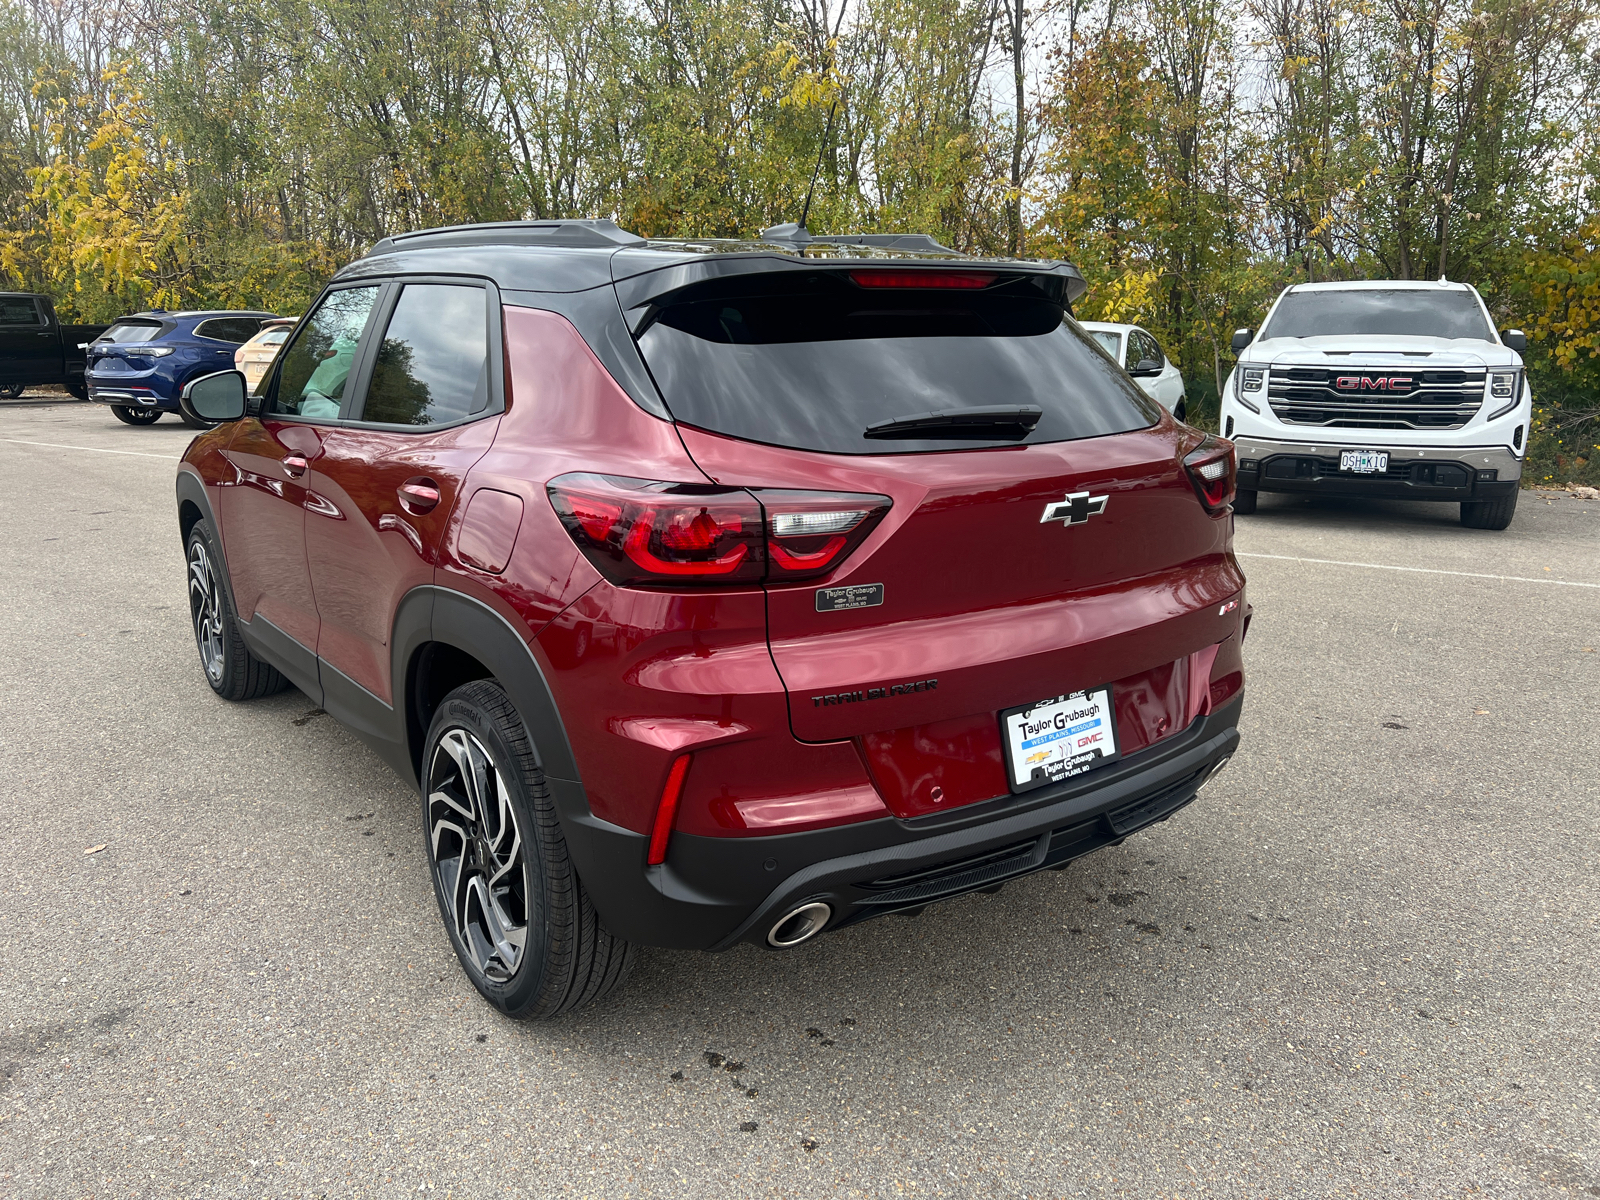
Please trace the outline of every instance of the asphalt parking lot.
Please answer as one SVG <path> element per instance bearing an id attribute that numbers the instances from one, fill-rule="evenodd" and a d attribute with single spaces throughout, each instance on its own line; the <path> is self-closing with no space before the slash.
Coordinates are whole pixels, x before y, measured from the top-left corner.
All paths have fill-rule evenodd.
<path id="1" fill-rule="evenodd" d="M 0 814 L 0 1196 L 506 1196 L 1600 1196 L 1600 503 L 1527 492 L 1509 532 L 1462 530 L 1452 507 L 1264 498 L 1237 531 L 1254 607 L 1242 749 L 1214 790 L 1166 824 L 1056 873 L 826 937 L 786 956 L 747 947 L 722 955 L 649 951 L 619 999 L 547 1025 L 517 1025 L 486 1007 L 457 968 L 428 889 L 415 795 L 296 691 L 242 706 L 214 699 L 195 659 L 172 496 L 173 466 L 191 434 L 174 420 L 129 429 L 96 406 L 0 403 Z"/>

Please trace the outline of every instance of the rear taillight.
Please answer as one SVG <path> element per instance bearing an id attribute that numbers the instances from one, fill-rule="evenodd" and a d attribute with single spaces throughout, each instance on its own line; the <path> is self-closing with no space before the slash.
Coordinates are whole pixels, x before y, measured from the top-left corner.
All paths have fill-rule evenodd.
<path id="1" fill-rule="evenodd" d="M 761 582 L 766 572 L 760 504 L 746 491 L 705 485 L 673 484 L 588 474 L 570 474 L 552 480 L 547 489 L 555 510 L 575 542 L 605 577 L 615 584 L 695 585 Z"/>
<path id="2" fill-rule="evenodd" d="M 1236 478 L 1236 464 L 1234 448 L 1231 442 L 1208 437 L 1201 445 L 1185 457 L 1184 465 L 1198 496 L 1209 513 L 1217 513 L 1230 504 L 1234 498 Z"/>
<path id="3" fill-rule="evenodd" d="M 890 506 L 890 499 L 882 495 L 758 489 L 754 492 L 765 510 L 768 557 L 768 579 L 772 582 L 798 581 L 822 576 L 843 561 L 879 522 Z"/>
<path id="4" fill-rule="evenodd" d="M 576 544 L 607 579 L 620 586 L 701 587 L 800 581 L 828 573 L 852 552 L 890 508 L 887 496 L 789 490 L 724 488 L 713 485 L 668 483 L 590 474 L 566 474 L 546 486 L 553 507 Z"/>

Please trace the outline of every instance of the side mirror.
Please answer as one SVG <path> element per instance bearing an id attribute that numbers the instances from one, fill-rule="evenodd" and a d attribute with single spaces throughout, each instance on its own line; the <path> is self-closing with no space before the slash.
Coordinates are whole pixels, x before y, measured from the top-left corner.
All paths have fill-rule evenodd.
<path id="1" fill-rule="evenodd" d="M 1501 339 L 1504 345 L 1520 354 L 1525 352 L 1527 347 L 1527 339 L 1524 332 L 1516 329 L 1501 331 Z"/>
<path id="2" fill-rule="evenodd" d="M 1242 351 L 1253 341 L 1254 331 L 1248 328 L 1242 328 L 1235 331 L 1232 338 L 1231 347 L 1236 354 Z"/>
<path id="3" fill-rule="evenodd" d="M 239 370 L 225 370 L 193 379 L 184 387 L 180 396 L 180 406 L 186 415 L 207 423 L 223 423 L 239 419 L 245 414 L 247 387 L 244 375 Z"/>
<path id="4" fill-rule="evenodd" d="M 1139 361 L 1135 367 L 1129 373 L 1136 377 L 1146 377 L 1159 375 L 1163 369 L 1161 363 L 1156 359 L 1146 358 Z"/>

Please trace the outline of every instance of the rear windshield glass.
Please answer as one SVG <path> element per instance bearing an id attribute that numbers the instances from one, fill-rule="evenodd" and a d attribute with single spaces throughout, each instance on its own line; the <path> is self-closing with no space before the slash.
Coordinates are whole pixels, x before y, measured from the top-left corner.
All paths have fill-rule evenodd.
<path id="1" fill-rule="evenodd" d="M 844 272 L 761 272 L 689 287 L 669 298 L 639 338 L 641 350 L 676 420 L 744 440 L 835 453 L 874 454 L 1072 440 L 1148 427 L 1160 413 L 1068 317 L 1060 298 L 1060 281 L 1046 277 L 1000 277 L 983 290 L 861 287 Z M 866 426 L 928 412 L 978 407 L 1026 405 L 1044 412 L 1029 434 L 953 437 L 929 430 L 892 438 L 866 438 Z"/>
<path id="2" fill-rule="evenodd" d="M 1093 338 L 1100 343 L 1107 353 L 1120 362 L 1121 354 L 1121 339 L 1119 334 L 1114 332 L 1098 330 L 1091 330 L 1090 333 Z"/>
<path id="3" fill-rule="evenodd" d="M 112 325 L 99 340 L 117 343 L 140 343 L 149 341 L 159 334 L 162 328 L 161 323 L 141 322 L 119 322 Z"/>
<path id="4" fill-rule="evenodd" d="M 1388 334 L 1456 339 L 1496 340 L 1477 299 L 1471 292 L 1441 289 L 1364 289 L 1290 293 L 1282 297 L 1261 336 L 1265 338 L 1300 338 L 1325 336 Z"/>

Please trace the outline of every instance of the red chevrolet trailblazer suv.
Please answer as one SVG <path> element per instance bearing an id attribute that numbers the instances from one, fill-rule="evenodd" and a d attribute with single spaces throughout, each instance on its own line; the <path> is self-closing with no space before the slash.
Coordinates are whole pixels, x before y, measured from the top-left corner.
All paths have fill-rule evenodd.
<path id="1" fill-rule="evenodd" d="M 1178 422 L 1140 390 L 1070 316 L 1084 280 L 1065 263 L 971 259 L 920 235 L 813 236 L 791 225 L 749 241 L 644 241 L 603 220 L 444 228 L 387 239 L 337 275 L 295 330 L 254 398 L 231 371 L 189 385 L 190 416 L 225 421 L 190 445 L 176 481 L 196 637 L 208 682 L 228 700 L 261 696 L 292 682 L 421 788 L 425 845 L 445 926 L 469 977 L 488 1001 L 512 1016 L 550 1016 L 609 993 L 627 975 L 635 947 L 795 946 L 826 930 L 982 889 L 1115 843 L 1189 803 L 1237 746 L 1246 584 L 1232 552 L 1233 447 Z"/>

